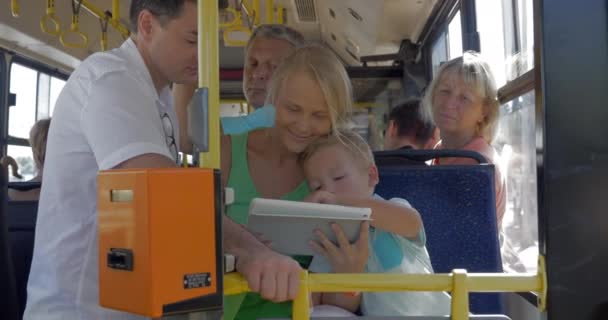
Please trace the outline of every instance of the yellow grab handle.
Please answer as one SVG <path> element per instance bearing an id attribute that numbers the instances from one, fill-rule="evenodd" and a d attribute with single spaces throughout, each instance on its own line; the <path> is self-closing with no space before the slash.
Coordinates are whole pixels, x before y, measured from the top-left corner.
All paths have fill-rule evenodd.
<path id="1" fill-rule="evenodd" d="M 229 47 L 245 47 L 252 33 L 250 29 L 240 26 L 234 27 L 228 28 L 223 31 L 223 36 L 224 44 Z M 240 33 L 243 34 L 237 39 L 231 38 L 231 35 Z"/>
<path id="2" fill-rule="evenodd" d="M 20 6 L 18 0 L 11 0 L 11 10 L 12 16 L 16 18 L 20 16 Z"/>
<path id="3" fill-rule="evenodd" d="M 57 36 L 61 33 L 59 21 L 56 19 L 55 15 L 54 0 L 47 0 L 47 4 L 46 15 L 42 17 L 40 22 L 41 28 L 43 32 L 53 36 Z"/>
<path id="4" fill-rule="evenodd" d="M 228 22 L 220 23 L 219 26 L 221 28 L 229 28 L 242 24 L 241 17 L 240 13 L 233 8 L 227 8 L 223 10 L 232 14 L 233 18 L 232 20 Z"/>
<path id="5" fill-rule="evenodd" d="M 80 49 L 88 47 L 88 36 L 79 30 L 79 20 L 78 15 L 73 15 L 71 24 L 70 29 L 62 32 L 60 37 L 60 41 L 64 47 Z M 80 38 L 81 42 L 73 42 L 66 39 L 66 36 L 71 34 L 75 35 Z"/>

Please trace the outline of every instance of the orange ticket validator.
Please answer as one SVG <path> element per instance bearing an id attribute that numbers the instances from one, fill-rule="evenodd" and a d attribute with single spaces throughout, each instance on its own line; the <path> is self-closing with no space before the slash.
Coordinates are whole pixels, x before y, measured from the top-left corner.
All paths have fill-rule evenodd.
<path id="1" fill-rule="evenodd" d="M 101 171 L 98 176 L 98 223 L 99 291 L 100 306 L 150 317 L 159 317 L 167 315 L 222 309 L 223 258 L 221 243 L 221 221 L 223 213 L 223 197 L 219 170 L 192 168 L 173 168 L 169 169 L 138 169 Z"/>

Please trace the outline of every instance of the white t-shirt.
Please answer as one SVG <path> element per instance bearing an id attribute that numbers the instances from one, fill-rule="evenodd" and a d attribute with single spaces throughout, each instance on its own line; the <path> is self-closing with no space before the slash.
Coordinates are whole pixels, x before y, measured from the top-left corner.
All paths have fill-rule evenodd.
<path id="1" fill-rule="evenodd" d="M 369 241 L 369 255 L 365 270 L 366 273 L 386 273 L 419 274 L 434 273 L 426 247 L 426 236 L 423 226 L 416 239 L 410 240 L 395 234 L 375 228 L 370 228 Z M 361 311 L 364 316 L 396 317 L 401 316 L 421 316 L 425 315 L 442 316 L 450 313 L 450 298 L 445 292 L 405 292 L 362 292 Z M 331 272 L 331 265 L 323 256 L 315 255 L 309 267 L 310 272 L 324 273 Z M 412 208 L 407 200 L 399 198 L 391 198 L 390 202 L 406 207 Z M 380 196 L 374 194 L 374 199 L 383 200 Z"/>
<path id="2" fill-rule="evenodd" d="M 44 176 L 39 205 L 32 265 L 28 285 L 28 298 L 24 319 L 138 319 L 139 317 L 102 308 L 98 301 L 97 187 L 96 183 L 98 171 L 112 168 L 129 159 L 139 155 L 151 153 L 158 154 L 174 159 L 175 151 L 167 145 L 172 140 L 163 125 L 163 117 L 168 117 L 173 128 L 172 137 L 177 140 L 179 131 L 170 90 L 167 86 L 158 94 L 147 68 L 133 41 L 129 39 L 119 48 L 108 52 L 94 54 L 77 67 L 58 97 L 48 138 Z"/>

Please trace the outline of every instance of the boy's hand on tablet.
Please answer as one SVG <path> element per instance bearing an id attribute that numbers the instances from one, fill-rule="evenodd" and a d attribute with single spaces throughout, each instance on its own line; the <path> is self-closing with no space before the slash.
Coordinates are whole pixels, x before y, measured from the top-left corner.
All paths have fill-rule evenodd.
<path id="1" fill-rule="evenodd" d="M 368 242 L 369 232 L 369 221 L 362 222 L 359 238 L 354 244 L 349 242 L 339 224 L 332 224 L 332 229 L 335 233 L 338 244 L 337 246 L 322 233 L 319 229 L 316 234 L 319 239 L 318 242 L 312 241 L 311 245 L 315 251 L 326 258 L 332 266 L 333 272 L 340 273 L 360 273 L 364 272 L 367 263 L 369 252 Z"/>

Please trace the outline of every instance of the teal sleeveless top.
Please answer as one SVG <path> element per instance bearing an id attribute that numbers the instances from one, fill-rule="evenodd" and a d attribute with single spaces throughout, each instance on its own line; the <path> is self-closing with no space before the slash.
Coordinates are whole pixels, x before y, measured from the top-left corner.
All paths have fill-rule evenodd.
<path id="1" fill-rule="evenodd" d="M 255 187 L 250 174 L 247 156 L 247 149 L 248 133 L 236 135 L 231 135 L 231 162 L 231 167 L 227 187 L 233 188 L 235 197 L 234 202 L 227 209 L 227 215 L 237 223 L 247 225 L 249 205 L 252 199 L 260 196 Z M 276 303 L 262 299 L 258 293 L 249 293 L 245 294 L 233 295 L 224 297 L 224 320 L 244 320 L 264 318 L 291 318 L 292 310 L 292 302 Z M 310 193 L 306 182 L 304 181 L 294 190 L 280 198 L 284 200 L 301 201 Z M 305 269 L 310 262 L 311 257 L 303 257 L 294 257 Z"/>

